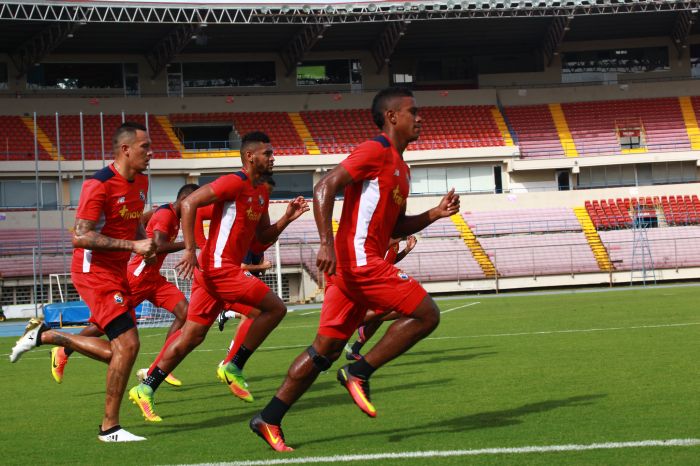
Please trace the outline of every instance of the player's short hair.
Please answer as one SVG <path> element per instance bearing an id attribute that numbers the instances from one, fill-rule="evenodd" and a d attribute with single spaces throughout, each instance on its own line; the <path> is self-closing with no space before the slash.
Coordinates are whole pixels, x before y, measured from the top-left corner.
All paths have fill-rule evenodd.
<path id="1" fill-rule="evenodd" d="M 244 154 L 250 145 L 259 143 L 268 144 L 270 143 L 270 139 L 268 135 L 261 131 L 254 131 L 248 133 L 244 135 L 241 141 L 241 145 L 240 149 L 241 157 Z"/>
<path id="2" fill-rule="evenodd" d="M 197 190 L 200 186 L 197 184 L 192 183 L 190 184 L 186 184 L 181 187 L 178 191 L 176 198 L 176 200 L 178 200 L 182 197 L 188 195 Z"/>
<path id="3" fill-rule="evenodd" d="M 126 121 L 119 126 L 114 133 L 112 138 L 113 150 L 117 150 L 121 143 L 125 135 L 132 141 L 135 136 L 137 131 L 142 131 L 147 132 L 147 128 L 143 125 L 139 123 Z"/>
<path id="4" fill-rule="evenodd" d="M 383 129 L 385 122 L 384 114 L 388 108 L 390 101 L 397 97 L 413 97 L 413 93 L 409 88 L 395 86 L 380 90 L 375 96 L 372 103 L 371 112 L 374 123 L 379 129 Z"/>

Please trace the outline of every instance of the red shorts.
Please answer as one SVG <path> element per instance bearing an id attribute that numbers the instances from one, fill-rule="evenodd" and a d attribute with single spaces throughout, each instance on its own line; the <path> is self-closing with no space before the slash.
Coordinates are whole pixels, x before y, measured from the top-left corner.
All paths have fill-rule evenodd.
<path id="1" fill-rule="evenodd" d="M 128 312 L 136 323 L 134 304 L 131 300 L 130 291 L 126 274 L 121 275 L 105 272 L 91 272 L 87 273 L 77 272 L 72 272 L 72 281 L 81 298 L 85 301 L 90 311 L 89 321 L 93 323 L 102 330 L 115 318 Z"/>
<path id="2" fill-rule="evenodd" d="M 131 297 L 132 303 L 136 306 L 145 300 L 149 301 L 157 307 L 163 308 L 171 312 L 173 311 L 178 303 L 186 299 L 184 295 L 174 284 L 169 282 L 161 274 L 146 276 L 143 275 L 137 276 L 130 274 L 128 276 L 129 286 L 131 290 Z"/>
<path id="3" fill-rule="evenodd" d="M 318 333 L 328 337 L 347 340 L 362 322 L 368 309 L 373 309 L 379 312 L 396 311 L 405 315 L 411 315 L 427 294 L 421 285 L 411 277 L 385 261 L 381 260 L 353 270 L 337 270 L 336 275 L 328 277 L 321 314 Z"/>
<path id="4" fill-rule="evenodd" d="M 239 268 L 226 267 L 218 269 L 213 269 L 203 272 L 196 269 L 193 282 L 187 319 L 202 325 L 211 325 L 225 305 L 243 304 L 248 306 L 257 307 L 270 290 L 266 284 L 250 273 Z"/>

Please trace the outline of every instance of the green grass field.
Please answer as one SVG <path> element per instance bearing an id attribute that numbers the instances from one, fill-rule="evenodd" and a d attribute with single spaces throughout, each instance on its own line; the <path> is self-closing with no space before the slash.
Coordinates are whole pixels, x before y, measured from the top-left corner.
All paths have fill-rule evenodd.
<path id="1" fill-rule="evenodd" d="M 221 333 L 213 327 L 206 342 L 174 372 L 185 384 L 181 389 L 163 385 L 157 394 L 156 412 L 164 418 L 161 424 L 146 424 L 130 401 L 122 405 L 122 425 L 149 441 L 132 444 L 103 444 L 95 438 L 103 407 L 105 366 L 83 357 L 73 357 L 67 368 L 64 383 L 58 386 L 50 376 L 48 347 L 37 348 L 13 365 L 6 359 L 15 338 L 2 338 L 0 376 L 3 398 L 0 444 L 3 464 L 160 464 L 213 463 L 326 456 L 456 450 L 700 438 L 700 402 L 698 396 L 698 351 L 700 339 L 700 286 L 523 296 L 481 297 L 439 301 L 443 314 L 440 328 L 405 355 L 378 371 L 372 379 L 372 396 L 379 415 L 373 420 L 363 415 L 335 380 L 335 368 L 321 376 L 308 394 L 291 410 L 283 423 L 288 444 L 298 450 L 285 456 L 274 452 L 248 430 L 248 420 L 267 403 L 281 381 L 290 362 L 313 338 L 319 313 L 292 312 L 250 360 L 245 370 L 256 402 L 247 404 L 235 398 L 215 377 L 216 364 L 223 358 L 234 326 Z M 347 464 L 491 464 L 566 465 L 570 464 L 679 465 L 700 464 L 700 446 L 677 446 L 405 459 L 359 460 Z M 164 329 L 142 330 L 142 348 L 136 366 L 147 366 L 164 341 Z"/>

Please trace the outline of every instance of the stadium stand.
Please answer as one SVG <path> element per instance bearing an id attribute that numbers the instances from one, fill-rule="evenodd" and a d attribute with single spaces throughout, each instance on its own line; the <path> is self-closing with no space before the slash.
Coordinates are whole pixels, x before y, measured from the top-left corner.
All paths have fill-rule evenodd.
<path id="1" fill-rule="evenodd" d="M 300 155 L 305 153 L 305 146 L 286 112 L 250 112 L 246 113 L 218 112 L 206 113 L 172 114 L 168 117 L 173 125 L 192 123 L 227 123 L 232 125 L 241 136 L 252 131 L 265 131 L 274 143 L 276 155 Z"/>
<path id="2" fill-rule="evenodd" d="M 524 105 L 526 106 L 506 107 L 504 113 L 516 136 L 523 157 L 563 157 L 564 153 L 554 121 L 547 105 Z"/>
<path id="3" fill-rule="evenodd" d="M 541 209 L 526 209 L 478 212 L 464 212 L 465 220 L 476 236 L 512 234 L 517 233 L 538 233 L 568 231 L 581 231 L 581 225 L 570 208 L 545 208 Z"/>
<path id="4" fill-rule="evenodd" d="M 645 229 L 652 260 L 647 256 L 645 261 L 647 268 L 661 269 L 666 268 L 693 267 L 700 266 L 700 226 L 683 226 L 681 227 L 657 228 Z M 634 230 L 629 229 L 625 230 L 601 231 L 600 235 L 606 247 L 617 270 L 630 270 L 640 267 L 642 258 L 639 250 L 635 252 L 634 247 Z"/>
<path id="5" fill-rule="evenodd" d="M 618 130 L 629 129 L 640 129 L 645 141 L 644 148 L 649 151 L 687 150 L 691 147 L 678 98 L 657 98 L 655 99 L 644 99 L 566 103 L 561 105 L 579 154 L 584 155 L 610 155 L 623 153 L 618 138 Z"/>
<path id="6" fill-rule="evenodd" d="M 632 216 L 637 210 L 642 218 L 653 218 L 661 226 L 691 225 L 700 223 L 700 200 L 697 195 L 675 196 L 663 196 L 632 198 L 618 198 L 614 199 L 586 201 L 585 206 L 597 230 L 624 229 L 633 227 Z"/>
<path id="7" fill-rule="evenodd" d="M 396 266 L 418 280 L 423 282 L 442 281 L 456 281 L 468 279 L 485 279 L 484 273 L 464 243 L 458 238 L 441 238 L 437 239 L 418 240 L 415 249 Z"/>
<path id="8" fill-rule="evenodd" d="M 20 116 L 0 116 L 0 152 L 3 160 L 33 160 L 35 156 L 34 140 L 32 132 Z M 39 156 L 41 160 L 50 160 L 51 156 L 39 146 Z M 33 120 L 28 121 L 33 125 Z"/>

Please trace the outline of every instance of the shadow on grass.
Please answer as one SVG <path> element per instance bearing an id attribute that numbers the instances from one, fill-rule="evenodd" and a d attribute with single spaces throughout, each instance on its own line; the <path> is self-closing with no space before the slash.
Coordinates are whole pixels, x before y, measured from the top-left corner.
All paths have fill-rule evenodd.
<path id="1" fill-rule="evenodd" d="M 313 439 L 314 444 L 354 438 L 360 439 L 366 437 L 386 436 L 387 442 L 400 442 L 408 438 L 439 433 L 450 434 L 474 430 L 515 425 L 525 422 L 522 418 L 527 415 L 539 413 L 567 407 L 576 407 L 591 404 L 595 401 L 608 395 L 605 394 L 591 394 L 527 404 L 515 408 L 497 411 L 491 411 L 466 415 L 403 428 L 397 428 L 389 430 L 357 432 L 357 433 L 346 432 L 340 435 Z M 298 443 L 294 445 L 303 447 L 304 443 Z"/>

